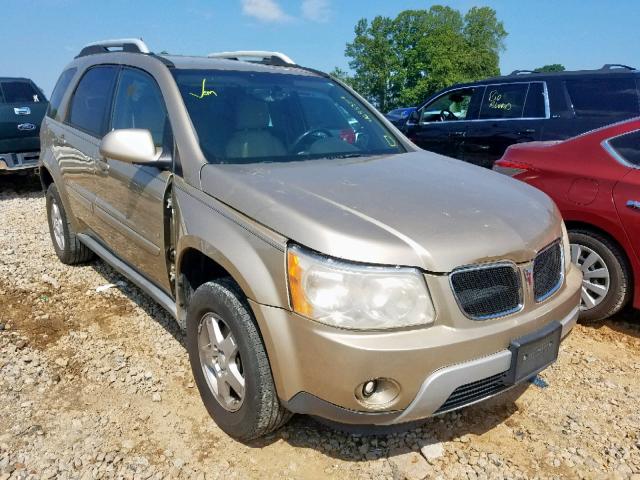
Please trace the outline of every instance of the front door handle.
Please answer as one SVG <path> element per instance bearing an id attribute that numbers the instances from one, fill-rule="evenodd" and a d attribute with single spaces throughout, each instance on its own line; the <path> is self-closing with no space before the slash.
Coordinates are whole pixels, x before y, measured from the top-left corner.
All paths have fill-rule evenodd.
<path id="1" fill-rule="evenodd" d="M 110 167 L 106 160 L 101 159 L 97 159 L 99 160 L 96 160 L 96 164 L 99 171 L 103 173 L 107 173 L 109 171 Z"/>
<path id="2" fill-rule="evenodd" d="M 628 200 L 626 204 L 627 207 L 636 210 L 640 210 L 640 201 L 636 200 Z"/>
<path id="3" fill-rule="evenodd" d="M 532 128 L 528 128 L 518 132 L 519 135 L 530 135 L 535 133 L 536 131 L 536 130 Z"/>
<path id="4" fill-rule="evenodd" d="M 466 135 L 466 131 L 454 131 L 456 132 L 451 132 L 450 135 L 451 137 L 458 138 L 465 137 Z"/>

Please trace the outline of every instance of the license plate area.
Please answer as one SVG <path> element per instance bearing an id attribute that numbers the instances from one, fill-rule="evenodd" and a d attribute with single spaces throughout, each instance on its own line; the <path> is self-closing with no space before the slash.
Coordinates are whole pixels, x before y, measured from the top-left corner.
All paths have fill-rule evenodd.
<path id="1" fill-rule="evenodd" d="M 531 377 L 539 372 L 557 360 L 561 338 L 562 326 L 558 321 L 553 321 L 542 329 L 514 340 L 511 343 L 509 349 L 512 354 L 511 365 L 506 374 L 505 381 L 506 385 L 513 385 Z"/>

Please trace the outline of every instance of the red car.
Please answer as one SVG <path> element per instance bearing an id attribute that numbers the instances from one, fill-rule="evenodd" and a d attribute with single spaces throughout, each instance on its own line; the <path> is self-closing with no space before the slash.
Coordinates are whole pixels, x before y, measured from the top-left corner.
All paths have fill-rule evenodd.
<path id="1" fill-rule="evenodd" d="M 572 260 L 580 266 L 584 274 L 582 293 L 581 318 L 588 321 L 596 321 L 612 316 L 632 300 L 634 308 L 640 308 L 640 117 L 628 121 L 615 124 L 560 142 L 532 142 L 511 146 L 494 166 L 495 170 L 521 180 L 542 190 L 554 199 L 564 217 L 570 239 Z"/>

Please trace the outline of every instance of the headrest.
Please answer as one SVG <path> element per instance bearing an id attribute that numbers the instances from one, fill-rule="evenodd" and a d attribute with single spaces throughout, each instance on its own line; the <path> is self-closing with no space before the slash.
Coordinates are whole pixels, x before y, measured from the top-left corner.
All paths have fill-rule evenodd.
<path id="1" fill-rule="evenodd" d="M 269 126 L 269 114 L 266 102 L 252 97 L 244 97 L 239 103 L 236 112 L 236 127 L 238 130 L 249 129 L 263 129 Z"/>

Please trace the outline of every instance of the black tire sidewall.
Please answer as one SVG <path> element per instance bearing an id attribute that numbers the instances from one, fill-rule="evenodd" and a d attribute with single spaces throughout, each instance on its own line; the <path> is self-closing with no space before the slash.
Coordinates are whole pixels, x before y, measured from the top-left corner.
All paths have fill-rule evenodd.
<path id="1" fill-rule="evenodd" d="M 581 311 L 580 319 L 585 322 L 598 322 L 618 312 L 626 303 L 630 291 L 629 286 L 629 277 L 628 268 L 624 258 L 620 251 L 610 240 L 597 234 L 591 232 L 580 230 L 568 231 L 570 243 L 584 246 L 593 250 L 603 259 L 609 272 L 610 280 L 609 290 L 600 304 L 593 308 L 588 310 Z"/>
<path id="2" fill-rule="evenodd" d="M 189 301 L 187 316 L 187 348 L 193 375 L 204 405 L 219 427 L 232 437 L 240 439 L 253 438 L 260 410 L 263 386 L 260 379 L 256 349 L 264 348 L 260 345 L 252 345 L 247 327 L 252 328 L 245 322 L 252 321 L 248 305 L 234 292 L 225 285 L 218 282 L 208 282 L 197 289 Z M 198 337 L 198 327 L 203 316 L 209 312 L 218 314 L 231 330 L 237 342 L 241 358 L 245 380 L 245 397 L 239 410 L 231 412 L 222 407 L 211 392 L 201 367 L 199 356 Z"/>
<path id="3" fill-rule="evenodd" d="M 68 262 L 71 255 L 70 248 L 71 242 L 66 213 L 56 186 L 53 182 L 48 188 L 46 194 L 46 201 L 47 217 L 50 235 L 54 250 L 59 259 L 64 263 Z M 64 240 L 64 249 L 60 249 L 55 238 L 53 224 L 51 215 L 51 211 L 53 203 L 57 205 L 62 219 Z"/>

